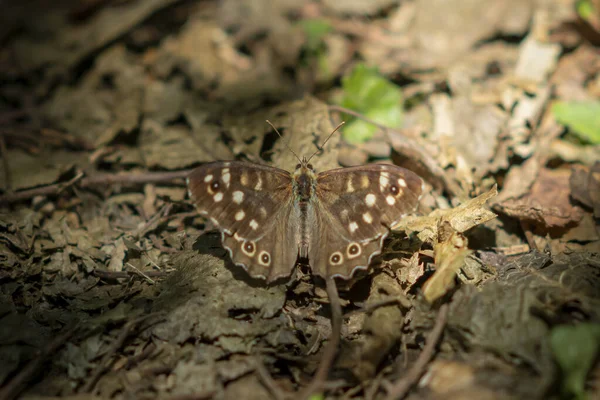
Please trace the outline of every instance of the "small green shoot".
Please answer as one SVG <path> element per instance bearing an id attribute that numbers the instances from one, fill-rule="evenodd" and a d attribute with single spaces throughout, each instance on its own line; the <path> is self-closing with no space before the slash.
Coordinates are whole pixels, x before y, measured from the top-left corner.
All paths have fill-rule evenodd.
<path id="1" fill-rule="evenodd" d="M 596 101 L 582 102 L 574 102 L 558 101 L 552 105 L 552 111 L 558 122 L 566 126 L 576 135 L 582 140 L 588 143 L 595 144 L 600 144 L 600 102 Z"/>
<path id="2" fill-rule="evenodd" d="M 600 324 L 582 323 L 574 326 L 562 325 L 554 327 L 551 332 L 550 343 L 554 357 L 561 369 L 562 373 L 562 378 L 561 389 L 564 396 L 568 398 L 573 398 L 577 400 L 586 400 L 586 395 L 584 386 L 586 378 L 600 350 Z"/>

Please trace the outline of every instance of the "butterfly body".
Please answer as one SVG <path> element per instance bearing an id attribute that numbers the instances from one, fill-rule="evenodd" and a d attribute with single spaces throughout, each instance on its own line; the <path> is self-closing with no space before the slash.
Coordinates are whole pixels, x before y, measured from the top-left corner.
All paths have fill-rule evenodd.
<path id="1" fill-rule="evenodd" d="M 337 276 L 348 278 L 358 269 L 366 269 L 375 255 L 379 254 L 390 227 L 406 214 L 414 210 L 422 193 L 423 180 L 410 171 L 393 165 L 374 164 L 365 166 L 335 169 L 318 174 L 304 157 L 293 173 L 277 168 L 240 161 L 216 162 L 205 164 L 192 171 L 188 179 L 189 192 L 199 212 L 209 218 L 221 231 L 223 245 L 229 252 L 234 263 L 243 267 L 253 276 L 266 278 L 270 281 L 290 274 L 299 258 L 310 263 L 313 273 L 325 277 Z"/>

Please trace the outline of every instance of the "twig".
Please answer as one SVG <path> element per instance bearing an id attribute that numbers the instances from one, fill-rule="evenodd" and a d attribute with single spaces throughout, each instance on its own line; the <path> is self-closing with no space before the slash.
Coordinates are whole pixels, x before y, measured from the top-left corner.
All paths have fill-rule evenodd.
<path id="1" fill-rule="evenodd" d="M 387 395 L 386 400 L 395 400 L 403 398 L 411 387 L 416 384 L 425 371 L 425 368 L 432 358 L 436 347 L 442 335 L 447 321 L 449 308 L 448 304 L 443 304 L 438 312 L 435 325 L 427 338 L 426 344 L 418 358 L 406 375 L 394 383 L 390 384 L 386 387 Z"/>
<path id="2" fill-rule="evenodd" d="M 71 327 L 69 328 L 65 328 L 62 333 L 57 336 L 52 340 L 48 344 L 40 353 L 37 357 L 29 361 L 25 367 L 19 371 L 17 375 L 0 390 L 0 399 L 14 399 L 24 388 L 24 384 L 28 381 L 40 370 L 44 363 L 49 357 L 54 356 L 59 349 L 73 336 L 78 329 L 77 327 Z"/>
<path id="3" fill-rule="evenodd" d="M 56 192 L 56 194 L 59 194 L 69 187 L 73 185 L 77 182 L 81 180 L 84 176 L 83 172 L 79 172 L 77 175 L 68 181 L 62 184 L 62 185 Z"/>
<path id="4" fill-rule="evenodd" d="M 330 301 L 332 330 L 331 335 L 325 347 L 321 360 L 314 377 L 307 387 L 301 392 L 298 398 L 302 399 L 306 399 L 316 392 L 320 391 L 324 388 L 329 371 L 333 363 L 341 337 L 342 317 L 342 312 L 341 303 L 334 278 L 329 276 L 326 280 L 326 286 L 328 297 Z"/>
<path id="5" fill-rule="evenodd" d="M 254 357 L 255 370 L 258 374 L 260 380 L 276 400 L 283 400 L 287 398 L 287 394 L 282 391 L 276 384 L 266 368 L 265 367 L 262 362 L 258 357 Z"/>
<path id="6" fill-rule="evenodd" d="M 8 153 L 4 133 L 0 131 L 0 155 L 2 159 L 4 171 L 5 185 L 5 191 L 11 193 L 13 188 L 12 181 L 12 176 L 10 172 L 10 164 L 8 158 Z"/>
<path id="7" fill-rule="evenodd" d="M 138 272 L 130 271 L 118 271 L 120 272 L 113 271 L 109 271 L 98 269 L 93 269 L 92 274 L 102 279 L 119 279 L 128 278 L 132 276 L 139 276 Z M 159 277 L 163 276 L 167 274 L 167 272 L 161 271 L 148 271 L 144 273 L 147 277 Z"/>
<path id="8" fill-rule="evenodd" d="M 357 112 L 338 105 L 328 105 L 329 110 L 350 115 L 369 123 L 381 129 L 387 136 L 395 150 L 404 154 L 404 155 L 413 159 L 425 168 L 434 177 L 438 179 L 449 193 L 456 196 L 460 189 L 457 184 L 452 181 L 446 174 L 446 173 L 438 164 L 427 152 L 423 147 L 418 144 L 411 138 L 407 136 L 397 129 L 391 128 L 377 122 Z M 389 134 L 391 131 L 403 139 L 400 141 L 393 141 Z"/>
<path id="9" fill-rule="evenodd" d="M 150 277 L 140 270 L 130 263 L 128 262 L 125 264 L 136 271 L 135 272 L 141 276 L 151 284 L 155 284 L 155 281 L 150 278 Z"/>
<path id="10" fill-rule="evenodd" d="M 84 188 L 102 185 L 121 184 L 139 184 L 169 182 L 178 179 L 182 179 L 187 177 L 191 170 L 181 170 L 183 171 L 162 172 L 126 173 L 110 174 L 106 173 L 89 176 L 82 178 L 79 182 L 79 186 Z M 7 194 L 0 196 L 0 204 L 12 203 L 29 199 L 36 196 L 53 195 L 58 193 L 64 187 L 65 183 L 59 183 L 25 190 Z"/>

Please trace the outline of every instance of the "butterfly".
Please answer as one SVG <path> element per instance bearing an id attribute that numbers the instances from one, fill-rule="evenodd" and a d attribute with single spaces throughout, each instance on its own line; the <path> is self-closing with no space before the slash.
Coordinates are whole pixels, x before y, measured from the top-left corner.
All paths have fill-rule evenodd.
<path id="1" fill-rule="evenodd" d="M 377 164 L 329 170 L 317 173 L 310 162 L 310 158 L 302 157 L 293 172 L 260 164 L 242 161 L 221 161 L 207 163 L 193 170 L 187 180 L 189 195 L 200 214 L 208 218 L 220 230 L 222 243 L 235 264 L 243 267 L 251 276 L 263 278 L 269 282 L 289 275 L 299 260 L 309 263 L 313 273 L 325 278 L 340 277 L 347 279 L 360 269 L 367 269 L 373 258 L 380 253 L 385 239 L 394 225 L 415 209 L 423 192 L 423 180 L 413 172 L 395 165 Z"/>

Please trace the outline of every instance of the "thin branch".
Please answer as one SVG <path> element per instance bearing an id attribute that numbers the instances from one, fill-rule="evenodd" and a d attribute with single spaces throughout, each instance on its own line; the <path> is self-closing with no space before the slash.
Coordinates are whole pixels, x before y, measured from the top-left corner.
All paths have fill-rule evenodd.
<path id="1" fill-rule="evenodd" d="M 394 383 L 389 385 L 386 389 L 388 393 L 386 400 L 395 400 L 403 398 L 408 392 L 413 385 L 415 385 L 424 373 L 427 365 L 433 357 L 437 345 L 442 335 L 447 321 L 449 308 L 448 304 L 443 304 L 440 308 L 436 318 L 436 322 L 432 330 L 429 334 L 427 338 L 426 344 L 418 358 L 409 371 L 400 379 Z"/>
<path id="2" fill-rule="evenodd" d="M 258 356 L 254 358 L 255 370 L 257 373 L 260 380 L 271 394 L 276 400 L 283 400 L 287 398 L 287 393 L 283 392 L 277 385 L 264 365 Z"/>
<path id="3" fill-rule="evenodd" d="M 129 278 L 133 276 L 137 277 L 141 276 L 137 272 L 131 271 L 108 271 L 100 269 L 94 269 L 92 272 L 93 275 L 99 278 L 112 280 Z M 144 274 L 148 277 L 153 277 L 157 278 L 159 277 L 166 276 L 168 272 L 162 271 L 145 271 Z"/>
<path id="4" fill-rule="evenodd" d="M 12 183 L 12 176 L 10 170 L 10 164 L 8 158 L 8 153 L 4 133 L 0 133 L 0 157 L 2 157 L 3 168 L 4 168 L 5 191 L 12 193 L 13 186 Z"/>
<path id="5" fill-rule="evenodd" d="M 88 176 L 79 179 L 78 186 L 83 188 L 103 185 L 122 184 L 135 184 L 158 183 L 170 182 L 179 179 L 185 179 L 192 170 L 181 170 L 183 171 L 163 172 L 123 173 L 113 174 L 105 173 Z M 0 204 L 7 204 L 27 200 L 36 196 L 40 196 L 55 195 L 64 189 L 65 183 L 58 183 L 49 185 L 6 194 L 0 197 Z"/>
<path id="6" fill-rule="evenodd" d="M 326 280 L 326 286 L 328 297 L 330 301 L 332 330 L 330 338 L 325 346 L 321 360 L 314 377 L 307 387 L 301 392 L 298 398 L 303 399 L 309 398 L 313 394 L 318 392 L 324 389 L 328 374 L 334 361 L 335 357 L 341 337 L 342 319 L 342 312 L 341 303 L 334 278 L 329 276 Z"/>

